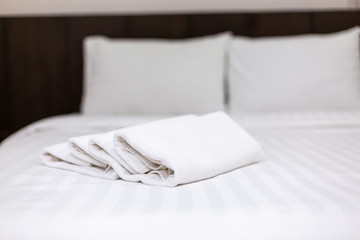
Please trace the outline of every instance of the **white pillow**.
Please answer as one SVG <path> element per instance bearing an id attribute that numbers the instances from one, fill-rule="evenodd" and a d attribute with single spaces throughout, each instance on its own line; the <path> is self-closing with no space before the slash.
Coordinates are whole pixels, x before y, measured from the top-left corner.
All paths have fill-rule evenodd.
<path id="1" fill-rule="evenodd" d="M 252 39 L 244 37 L 235 37 L 230 46 L 229 80 L 230 94 L 230 109 L 232 113 L 238 113 L 246 111 L 279 111 L 356 110 L 360 110 L 360 91 L 359 86 L 360 76 L 359 27 L 335 33 L 319 35 L 304 35 L 288 37 L 277 37 Z"/>
<path id="2" fill-rule="evenodd" d="M 143 113 L 147 114 L 170 113 L 204 113 L 224 109 L 224 58 L 231 37 L 230 32 L 216 35 L 185 40 L 170 40 L 148 39 L 144 40 L 116 39 L 110 39 L 100 36 L 87 37 L 84 44 L 85 58 L 85 73 L 84 92 L 81 107 L 81 111 L 86 114 Z"/>

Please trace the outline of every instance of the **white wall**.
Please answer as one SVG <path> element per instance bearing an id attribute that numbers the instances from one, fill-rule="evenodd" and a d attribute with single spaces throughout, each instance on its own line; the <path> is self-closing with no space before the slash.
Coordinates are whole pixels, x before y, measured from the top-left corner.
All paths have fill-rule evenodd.
<path id="1" fill-rule="evenodd" d="M 216 12 L 247 11 L 292 10 L 321 9 L 348 9 L 358 6 L 358 0 L 0 0 L 0 16 L 13 15 L 58 15 L 71 14 L 102 14 L 140 13 L 186 12 Z"/>

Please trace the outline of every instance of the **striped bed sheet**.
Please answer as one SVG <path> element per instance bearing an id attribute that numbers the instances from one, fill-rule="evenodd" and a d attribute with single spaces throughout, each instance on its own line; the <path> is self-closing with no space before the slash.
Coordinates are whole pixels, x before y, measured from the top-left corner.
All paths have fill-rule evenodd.
<path id="1" fill-rule="evenodd" d="M 267 239 L 320 239 L 353 240 L 360 239 L 360 112 L 334 112 L 330 113 L 255 114 L 232 117 L 263 145 L 267 161 L 242 168 L 205 180 L 172 188 L 156 187 L 141 184 L 106 180 L 46 167 L 41 164 L 38 153 L 43 147 L 64 141 L 72 136 L 108 131 L 137 123 L 164 118 L 169 116 L 86 116 L 74 114 L 54 117 L 34 123 L 12 135 L 0 145 L 0 239 L 144 239 Z"/>

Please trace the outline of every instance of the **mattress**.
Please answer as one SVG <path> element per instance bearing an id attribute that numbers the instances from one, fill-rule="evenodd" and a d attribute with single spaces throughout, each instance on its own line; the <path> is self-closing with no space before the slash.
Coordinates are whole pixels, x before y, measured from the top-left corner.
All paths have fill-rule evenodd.
<path id="1" fill-rule="evenodd" d="M 171 116 L 84 116 L 76 114 L 58 116 L 42 120 L 25 127 L 8 138 L 0 146 L 0 239 L 88 239 L 249 239 L 254 240 L 263 239 L 270 240 L 293 239 L 322 239 L 351 240 L 360 239 L 360 112 L 334 112 L 326 113 L 254 114 L 232 117 L 240 124 L 257 140 L 263 145 L 266 156 L 266 161 L 229 172 L 210 179 L 172 188 L 148 186 L 138 183 L 130 183 L 119 180 L 113 181 L 46 167 L 40 163 L 39 152 L 43 147 L 64 141 L 72 136 L 108 131 L 130 125 L 163 118 Z"/>

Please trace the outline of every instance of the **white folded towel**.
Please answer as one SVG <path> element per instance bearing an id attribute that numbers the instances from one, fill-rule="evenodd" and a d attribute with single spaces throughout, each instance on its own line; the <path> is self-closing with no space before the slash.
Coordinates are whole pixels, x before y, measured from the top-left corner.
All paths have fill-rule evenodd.
<path id="1" fill-rule="evenodd" d="M 190 115 L 142 124 L 106 133 L 70 138 L 67 143 L 63 143 L 42 149 L 41 158 L 45 165 L 108 179 L 122 179 L 128 181 L 140 181 L 148 185 L 171 186 L 192 182 L 212 177 L 225 172 L 259 161 L 263 159 L 263 152 L 260 145 L 229 117 L 220 111 L 199 117 Z"/>
<path id="2" fill-rule="evenodd" d="M 119 156 L 115 150 L 113 141 L 114 131 L 108 133 L 96 135 L 90 138 L 89 143 L 89 150 L 91 155 L 100 160 L 105 161 L 115 170 L 121 179 L 128 181 L 132 181 L 136 182 L 139 181 L 139 176 L 134 175 L 135 171 Z"/>
<path id="3" fill-rule="evenodd" d="M 102 161 L 91 155 L 89 147 L 89 142 L 92 137 L 97 136 L 95 135 L 84 135 L 86 136 L 74 137 L 71 138 L 67 141 L 70 152 L 76 157 L 95 166 L 102 168 L 106 168 L 109 164 L 104 160 Z"/>
<path id="4" fill-rule="evenodd" d="M 228 116 L 221 112 L 216 112 L 199 117 L 191 116 L 174 121 L 162 121 L 121 129 L 115 132 L 114 137 L 115 150 L 123 160 L 136 168 L 141 182 L 152 185 L 173 186 L 180 184 L 192 182 L 212 177 L 225 172 L 262 160 L 264 156 L 260 145 Z"/>
<path id="5" fill-rule="evenodd" d="M 67 142 L 48 147 L 42 150 L 41 155 L 42 162 L 47 166 L 76 172 L 92 176 L 105 178 L 108 179 L 116 179 L 120 178 L 124 180 L 136 182 L 140 181 L 140 176 L 137 174 L 140 169 L 136 167 L 136 170 L 131 167 L 132 163 L 129 164 L 120 157 L 115 150 L 113 140 L 115 131 L 112 132 L 74 137 L 70 138 Z M 157 121 L 151 124 L 177 120 L 188 117 L 189 116 L 183 116 Z"/>
<path id="6" fill-rule="evenodd" d="M 140 174 L 144 172 L 145 167 L 143 164 L 131 161 L 126 161 L 119 155 L 115 149 L 114 144 L 114 135 L 116 131 L 112 131 L 107 133 L 95 135 L 90 138 L 88 147 L 89 149 L 90 155 L 100 160 L 107 161 L 118 174 L 121 179 L 128 181 L 138 182 L 141 178 Z M 194 115 L 187 115 L 183 116 L 175 117 L 162 120 L 156 121 L 145 124 L 145 125 L 162 124 L 166 122 L 176 121 L 180 121 L 197 117 Z M 141 125 L 135 125 L 134 127 L 136 128 L 143 125 L 142 123 Z M 129 129 L 133 127 L 128 127 Z"/>
<path id="7" fill-rule="evenodd" d="M 65 142 L 45 148 L 41 152 L 40 156 L 42 161 L 44 165 L 65 170 L 72 171 L 92 176 L 104 178 L 112 180 L 119 178 L 118 174 L 112 169 L 108 169 L 94 165 L 87 161 L 85 161 L 77 157 L 72 154 L 69 148 L 68 143 Z"/>

